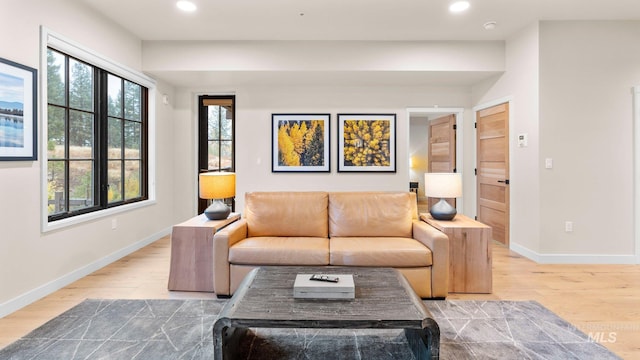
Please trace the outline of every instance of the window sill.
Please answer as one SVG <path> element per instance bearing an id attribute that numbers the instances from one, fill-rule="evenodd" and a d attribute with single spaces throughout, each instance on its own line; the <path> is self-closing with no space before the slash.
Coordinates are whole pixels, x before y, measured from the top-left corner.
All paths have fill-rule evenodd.
<path id="1" fill-rule="evenodd" d="M 157 204 L 155 200 L 152 199 L 115 207 L 72 217 L 50 222 L 48 222 L 48 215 L 43 213 L 42 233 L 44 233 L 72 226 L 80 224 L 121 213 L 130 211 L 146 207 Z"/>

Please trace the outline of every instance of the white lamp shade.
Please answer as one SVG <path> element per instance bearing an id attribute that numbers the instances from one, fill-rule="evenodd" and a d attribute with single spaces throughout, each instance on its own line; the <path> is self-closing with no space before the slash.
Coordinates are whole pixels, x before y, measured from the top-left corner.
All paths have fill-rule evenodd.
<path id="1" fill-rule="evenodd" d="M 235 173 L 227 172 L 211 172 L 207 173 L 203 173 L 199 174 L 199 197 L 205 199 L 221 199 L 230 198 L 235 196 Z"/>
<path id="2" fill-rule="evenodd" d="M 427 197 L 442 198 L 454 198 L 462 196 L 462 175 L 459 173 L 425 173 L 425 194 Z"/>

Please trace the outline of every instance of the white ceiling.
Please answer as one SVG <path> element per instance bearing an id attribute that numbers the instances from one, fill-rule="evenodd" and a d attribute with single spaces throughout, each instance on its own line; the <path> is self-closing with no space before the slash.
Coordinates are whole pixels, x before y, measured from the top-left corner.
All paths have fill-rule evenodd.
<path id="1" fill-rule="evenodd" d="M 640 0 L 471 0 L 471 8 L 463 14 L 449 14 L 448 9 L 449 0 L 191 0 L 199 6 L 197 12 L 189 14 L 180 11 L 175 7 L 176 0 L 74 0 L 87 4 L 130 31 L 142 40 L 503 40 L 520 29 L 538 20 L 625 20 L 640 19 Z M 497 28 L 491 31 L 484 30 L 482 25 L 488 21 L 497 21 Z"/>
<path id="2" fill-rule="evenodd" d="M 640 0 L 471 0 L 471 8 L 463 14 L 451 14 L 448 10 L 449 0 L 192 0 L 199 8 L 194 14 L 183 13 L 176 8 L 176 0 L 71 0 L 91 7 L 143 40 L 401 40 L 505 40 L 521 29 L 539 20 L 640 20 Z M 489 72 L 420 72 L 406 73 L 362 72 L 341 73 L 287 72 L 263 73 L 235 72 L 156 72 L 151 75 L 177 86 L 188 87 L 205 87 L 212 84 L 221 85 L 329 84 L 370 85 L 424 85 L 469 86 L 496 74 Z M 494 30 L 484 30 L 483 23 L 494 21 L 498 24 Z"/>

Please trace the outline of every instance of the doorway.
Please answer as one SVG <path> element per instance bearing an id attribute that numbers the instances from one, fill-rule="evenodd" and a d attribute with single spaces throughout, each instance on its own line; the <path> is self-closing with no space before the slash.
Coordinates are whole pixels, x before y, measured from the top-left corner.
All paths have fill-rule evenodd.
<path id="1" fill-rule="evenodd" d="M 428 152 L 428 172 L 433 173 L 457 173 L 456 162 L 456 118 L 455 114 L 446 114 L 438 117 L 429 121 Z M 428 200 L 428 207 L 429 209 L 437 203 L 441 199 L 430 197 Z M 456 198 L 446 198 L 445 200 L 454 207 L 456 207 Z"/>
<path id="2" fill-rule="evenodd" d="M 198 97 L 198 173 L 209 172 L 235 172 L 235 96 L 231 95 L 225 96 L 218 96 L 204 95 Z M 207 208 L 209 201 L 198 197 L 198 213 L 202 213 Z M 235 203 L 233 198 L 224 200 L 235 212 Z"/>
<path id="3" fill-rule="evenodd" d="M 429 138 L 432 131 L 429 124 L 434 120 L 449 116 L 454 118 L 453 123 L 456 127 L 455 132 L 455 139 L 453 143 L 447 140 L 439 143 L 438 148 L 448 147 L 447 153 L 454 153 L 453 160 L 448 159 L 447 162 L 455 164 L 455 168 L 459 173 L 462 168 L 462 126 L 464 114 L 464 108 L 459 108 L 418 107 L 407 109 L 407 117 L 409 120 L 409 149 L 408 153 L 409 157 L 409 182 L 410 190 L 417 192 L 418 202 L 418 211 L 421 213 L 429 211 L 428 200 L 425 196 L 424 187 L 424 174 L 429 171 L 430 162 L 429 153 Z M 448 170 L 441 168 L 443 164 L 436 162 L 434 172 L 448 172 L 454 169 Z M 463 208 L 463 198 L 458 198 L 455 205 L 460 213 Z M 438 151 L 439 155 L 443 155 L 441 151 Z M 430 166 L 434 166 L 433 161 Z"/>

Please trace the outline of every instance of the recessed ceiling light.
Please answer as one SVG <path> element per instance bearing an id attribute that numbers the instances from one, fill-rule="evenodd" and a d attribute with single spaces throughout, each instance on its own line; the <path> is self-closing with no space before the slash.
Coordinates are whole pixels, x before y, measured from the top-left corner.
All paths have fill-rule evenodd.
<path id="1" fill-rule="evenodd" d="M 467 1 L 456 1 L 452 3 L 451 4 L 449 8 L 450 12 L 458 13 L 466 10 L 470 7 L 470 3 Z"/>
<path id="2" fill-rule="evenodd" d="M 176 5 L 180 10 L 187 12 L 192 12 L 196 10 L 197 8 L 195 4 L 193 2 L 185 0 L 181 0 L 177 2 Z"/>

